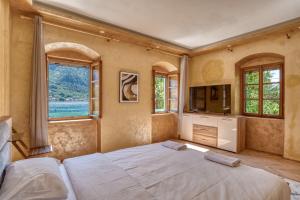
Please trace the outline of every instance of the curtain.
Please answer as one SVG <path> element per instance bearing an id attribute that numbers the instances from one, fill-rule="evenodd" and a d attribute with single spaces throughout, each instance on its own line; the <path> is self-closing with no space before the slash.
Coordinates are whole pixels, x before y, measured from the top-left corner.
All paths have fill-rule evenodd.
<path id="1" fill-rule="evenodd" d="M 185 56 L 181 57 L 180 68 L 180 84 L 179 103 L 178 120 L 179 118 L 178 125 L 178 133 L 181 134 L 182 126 L 182 121 L 184 108 L 185 104 L 186 90 L 187 72 L 188 64 L 188 57 L 187 55 L 183 55 Z"/>
<path id="2" fill-rule="evenodd" d="M 47 96 L 47 73 L 45 53 L 44 45 L 42 17 L 38 16 L 34 16 L 34 31 L 33 46 L 32 69 L 31 99 L 30 125 L 30 142 L 31 148 L 43 147 L 48 145 L 48 129 Z"/>

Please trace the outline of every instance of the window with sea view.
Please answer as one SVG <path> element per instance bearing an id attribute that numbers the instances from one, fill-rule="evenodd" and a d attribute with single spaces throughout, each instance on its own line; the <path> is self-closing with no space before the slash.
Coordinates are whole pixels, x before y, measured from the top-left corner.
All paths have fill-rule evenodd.
<path id="1" fill-rule="evenodd" d="M 48 65 L 48 118 L 60 118 L 81 117 L 85 117 L 90 116 L 90 66 L 82 64 L 80 65 L 76 64 L 64 63 L 50 62 Z"/>

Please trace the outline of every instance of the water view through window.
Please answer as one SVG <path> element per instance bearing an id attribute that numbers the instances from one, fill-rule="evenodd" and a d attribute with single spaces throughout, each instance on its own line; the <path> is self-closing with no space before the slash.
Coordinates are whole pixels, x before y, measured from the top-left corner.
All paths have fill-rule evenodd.
<path id="1" fill-rule="evenodd" d="M 90 71 L 89 67 L 85 66 L 81 66 L 57 63 L 51 63 L 48 67 L 48 101 L 49 99 L 48 107 L 48 118 L 78 117 L 89 116 L 90 112 L 89 108 L 90 108 L 89 94 L 90 84 Z"/>

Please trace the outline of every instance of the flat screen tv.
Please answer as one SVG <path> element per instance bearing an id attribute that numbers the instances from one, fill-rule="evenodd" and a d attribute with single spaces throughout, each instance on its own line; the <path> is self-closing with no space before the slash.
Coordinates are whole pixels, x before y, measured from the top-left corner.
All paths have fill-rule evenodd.
<path id="1" fill-rule="evenodd" d="M 193 112 L 197 112 L 218 113 L 225 113 L 223 114 L 231 113 L 231 87 L 230 83 L 225 85 L 216 85 L 204 86 L 190 87 L 190 111 Z"/>

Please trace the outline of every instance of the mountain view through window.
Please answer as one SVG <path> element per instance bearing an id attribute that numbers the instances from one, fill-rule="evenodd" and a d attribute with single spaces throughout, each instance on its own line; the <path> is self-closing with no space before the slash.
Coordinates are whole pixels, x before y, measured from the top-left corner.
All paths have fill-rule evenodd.
<path id="1" fill-rule="evenodd" d="M 56 63 L 52 63 L 48 65 L 48 117 L 53 118 L 74 117 L 89 116 L 90 110 L 89 111 L 90 105 L 89 97 L 90 93 L 89 91 L 90 87 L 90 70 L 88 66 L 79 66 Z"/>

